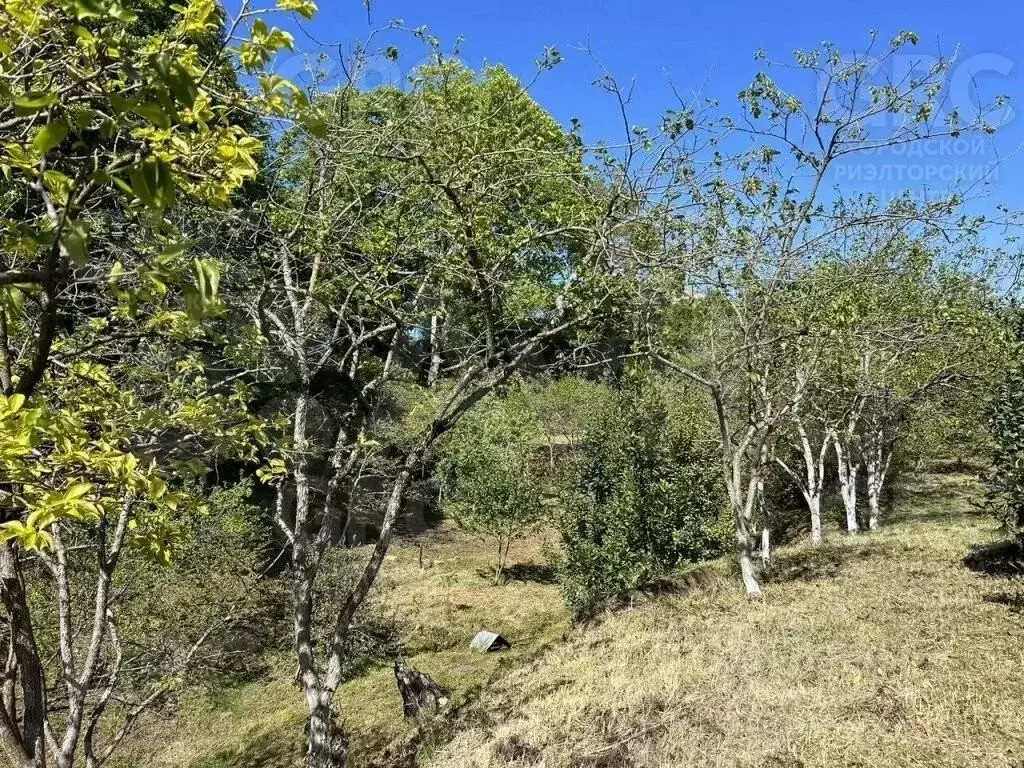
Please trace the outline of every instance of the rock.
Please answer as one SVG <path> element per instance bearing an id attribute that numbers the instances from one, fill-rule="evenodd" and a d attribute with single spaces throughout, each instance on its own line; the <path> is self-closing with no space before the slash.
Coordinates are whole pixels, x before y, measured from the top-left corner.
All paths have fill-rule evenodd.
<path id="1" fill-rule="evenodd" d="M 512 648 L 510 642 L 502 636 L 496 633 L 487 631 L 480 631 L 473 639 L 470 644 L 470 648 L 482 652 L 490 652 Z"/>
<path id="2" fill-rule="evenodd" d="M 449 699 L 449 692 L 430 678 L 428 675 L 408 666 L 402 656 L 398 656 L 394 664 L 394 669 L 397 685 L 403 700 L 403 713 L 406 718 L 418 717 L 424 710 L 437 710 L 446 705 Z"/>

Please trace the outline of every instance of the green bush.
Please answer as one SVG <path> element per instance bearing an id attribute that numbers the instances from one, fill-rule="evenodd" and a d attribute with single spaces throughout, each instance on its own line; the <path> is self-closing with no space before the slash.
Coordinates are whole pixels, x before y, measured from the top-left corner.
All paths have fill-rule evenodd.
<path id="1" fill-rule="evenodd" d="M 699 406 L 656 382 L 639 382 L 624 389 L 597 413 L 587 435 L 573 485 L 564 495 L 558 521 L 562 550 L 558 563 L 566 599 L 577 618 L 586 618 L 608 600 L 684 563 L 716 556 L 725 550 L 730 531 L 716 445 L 708 435 L 705 415 Z"/>
<path id="2" fill-rule="evenodd" d="M 537 422 L 523 397 L 514 392 L 511 396 L 491 398 L 476 411 L 468 415 L 447 438 L 442 447 L 436 473 L 441 485 L 444 512 L 463 529 L 496 540 L 495 583 L 500 582 L 511 543 L 528 531 L 539 518 L 542 508 L 542 488 L 538 456 L 543 442 Z"/>
<path id="3" fill-rule="evenodd" d="M 1009 533 L 1019 538 L 1024 532 L 1024 356 L 1024 312 L 1017 312 L 1011 320 L 1011 332 L 1016 340 L 998 389 L 989 406 L 988 429 L 993 442 L 992 455 L 992 467 L 987 476 L 989 507 L 1001 520 Z"/>

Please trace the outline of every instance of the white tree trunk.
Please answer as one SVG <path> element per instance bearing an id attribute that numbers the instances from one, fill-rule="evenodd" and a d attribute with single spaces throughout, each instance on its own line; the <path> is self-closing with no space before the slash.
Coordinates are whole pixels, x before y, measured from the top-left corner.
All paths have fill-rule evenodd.
<path id="1" fill-rule="evenodd" d="M 797 483 L 808 509 L 811 527 L 811 541 L 813 545 L 820 545 L 824 539 L 821 515 L 821 500 L 825 479 L 825 461 L 829 446 L 835 439 L 835 432 L 827 431 L 823 436 L 816 452 L 813 447 L 801 415 L 796 413 L 793 420 L 800 440 L 800 447 L 804 462 L 804 471 L 802 475 L 792 468 L 782 459 L 776 456 L 776 463 Z"/>
<path id="2" fill-rule="evenodd" d="M 430 337 L 430 363 L 427 378 L 427 387 L 434 387 L 439 379 L 443 361 L 442 350 L 444 342 L 444 319 L 435 313 L 431 316 Z"/>
<path id="3" fill-rule="evenodd" d="M 309 720 L 309 734 L 305 768 L 344 768 L 347 764 L 347 751 L 344 735 L 337 730 L 331 710 L 332 694 L 326 690 L 307 694 L 311 712 Z"/>
<path id="4" fill-rule="evenodd" d="M 869 527 L 872 531 L 878 529 L 880 525 L 880 512 L 879 495 L 880 491 L 879 482 L 879 470 L 878 463 L 873 456 L 867 459 L 865 463 L 867 486 L 867 498 L 869 513 Z"/>
<path id="5" fill-rule="evenodd" d="M 876 530 L 881 527 L 880 499 L 892 457 L 891 442 L 887 443 L 884 432 L 879 428 L 873 433 L 870 447 L 865 463 L 867 475 L 867 494 L 869 510 L 869 526 L 871 530 Z"/>
<path id="6" fill-rule="evenodd" d="M 811 528 L 811 541 L 813 545 L 820 545 L 824 540 L 821 515 L 821 502 L 820 489 L 817 489 L 812 493 L 805 494 L 805 499 L 809 509 Z"/>
<path id="7" fill-rule="evenodd" d="M 760 552 L 761 556 L 762 566 L 766 567 L 770 566 L 771 558 L 771 522 L 765 501 L 764 486 L 764 481 L 762 477 L 758 477 L 756 484 L 757 501 L 756 502 L 759 519 L 762 525 L 761 538 L 761 548 Z"/>
<path id="8" fill-rule="evenodd" d="M 841 496 L 846 514 L 848 532 L 855 533 L 859 531 L 859 525 L 857 517 L 857 487 L 856 482 L 859 469 L 859 464 L 852 459 L 852 452 L 844 449 L 840 440 L 836 439 L 833 444 L 837 460 L 837 469 Z"/>
<path id="9" fill-rule="evenodd" d="M 743 582 L 747 597 L 760 598 L 763 594 L 758 581 L 753 559 L 754 537 L 751 532 L 752 517 L 757 495 L 757 476 L 751 477 L 745 491 L 739 481 L 741 476 L 740 471 L 741 454 L 737 454 L 733 460 L 734 475 L 728 484 L 733 508 L 739 554 L 739 563 Z"/>
<path id="10" fill-rule="evenodd" d="M 756 574 L 753 561 L 751 537 L 747 531 L 737 529 L 737 538 L 739 546 L 739 561 L 742 579 L 747 596 L 753 598 L 759 598 L 763 596 Z"/>

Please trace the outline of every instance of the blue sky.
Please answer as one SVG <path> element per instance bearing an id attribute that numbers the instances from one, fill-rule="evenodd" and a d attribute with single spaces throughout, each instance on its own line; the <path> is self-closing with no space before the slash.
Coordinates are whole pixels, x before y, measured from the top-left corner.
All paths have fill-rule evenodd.
<path id="1" fill-rule="evenodd" d="M 794 48 L 810 48 L 827 38 L 844 50 L 863 49 L 873 28 L 886 39 L 899 30 L 910 29 L 922 36 L 917 50 L 922 56 L 959 48 L 961 86 L 973 78 L 984 93 L 1008 95 L 1020 114 L 1011 117 L 990 146 L 947 155 L 916 159 L 894 158 L 897 165 L 930 165 L 934 185 L 956 172 L 977 173 L 988 167 L 987 200 L 1024 207 L 1024 186 L 1016 181 L 1024 174 L 1024 4 L 1011 0 L 835 0 L 831 3 L 803 0 L 709 2 L 689 0 L 564 0 L 560 2 L 440 0 L 428 3 L 405 0 L 376 0 L 371 11 L 374 26 L 399 17 L 409 26 L 425 25 L 447 45 L 463 36 L 462 57 L 471 64 L 500 63 L 524 78 L 533 74 L 537 57 L 551 44 L 566 56 L 565 64 L 542 77 L 532 92 L 559 121 L 581 118 L 588 140 L 616 140 L 622 126 L 607 96 L 590 84 L 600 71 L 594 60 L 578 48 L 587 44 L 601 64 L 623 82 L 635 78 L 633 122 L 654 125 L 662 109 L 673 104 L 670 83 L 686 95 L 698 90 L 721 101 L 723 110 L 731 110 L 736 94 L 759 68 L 753 53 L 762 48 L 774 59 L 787 59 Z M 367 14 L 360 0 L 321 0 L 320 14 L 305 26 L 312 38 L 324 43 L 342 43 L 367 35 Z M 395 79 L 416 63 L 418 52 L 408 41 L 397 40 L 404 52 L 397 66 L 383 62 L 373 78 Z M 882 193 L 920 185 L 924 172 L 904 167 L 905 181 L 891 177 Z M 835 182 L 864 190 L 875 182 L 854 179 L 852 171 Z M 312 48 L 315 44 L 295 29 L 299 48 Z M 814 93 L 814 80 L 802 84 L 808 97 Z"/>

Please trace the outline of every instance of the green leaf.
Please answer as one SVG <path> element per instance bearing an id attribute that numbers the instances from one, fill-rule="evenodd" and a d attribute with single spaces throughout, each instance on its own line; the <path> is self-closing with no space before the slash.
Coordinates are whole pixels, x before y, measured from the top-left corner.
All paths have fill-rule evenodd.
<path id="1" fill-rule="evenodd" d="M 66 490 L 64 494 L 64 498 L 66 501 L 70 501 L 81 498 L 91 491 L 93 487 L 91 483 L 75 483 Z"/>
<path id="2" fill-rule="evenodd" d="M 277 5 L 278 9 L 284 11 L 294 11 L 304 18 L 309 19 L 314 17 L 318 9 L 316 4 L 310 0 L 278 0 Z"/>
<path id="3" fill-rule="evenodd" d="M 59 120 L 47 124 L 41 127 L 37 132 L 33 140 L 33 147 L 39 152 L 44 155 L 62 142 L 69 132 L 69 126 L 64 120 Z"/>
<path id="4" fill-rule="evenodd" d="M 115 286 L 119 284 L 120 280 L 124 273 L 124 269 L 123 265 L 120 261 L 116 261 L 111 268 L 108 274 L 107 280 L 109 285 Z"/>
<path id="5" fill-rule="evenodd" d="M 194 266 L 196 277 L 195 286 L 186 286 L 184 292 L 186 312 L 192 320 L 198 322 L 212 309 L 216 308 L 218 304 L 217 294 L 218 294 L 220 271 L 216 263 L 207 259 L 194 259 Z"/>
<path id="6" fill-rule="evenodd" d="M 160 159 L 151 158 L 139 165 L 129 171 L 132 193 L 148 207 L 159 210 L 174 204 L 174 184 L 169 165 Z"/>
<path id="7" fill-rule="evenodd" d="M 160 104 L 150 102 L 136 106 L 132 109 L 135 113 L 152 123 L 158 127 L 166 129 L 171 127 L 171 118 Z"/>
<path id="8" fill-rule="evenodd" d="M 178 101 L 190 108 L 194 105 L 198 93 L 198 89 L 192 77 L 179 62 L 173 60 L 165 53 L 154 54 L 151 61 L 160 78 Z"/>
<path id="9" fill-rule="evenodd" d="M 78 268 L 84 267 L 88 260 L 88 231 L 86 226 L 80 222 L 73 222 L 66 227 L 61 239 L 61 243 L 64 247 L 73 265 Z"/>
<path id="10" fill-rule="evenodd" d="M 75 14 L 78 19 L 101 17 L 105 13 L 105 9 L 101 0 L 75 0 L 72 4 Z"/>
<path id="11" fill-rule="evenodd" d="M 16 113 L 20 115 L 28 115 L 37 113 L 50 107 L 58 103 L 58 98 L 56 94 L 46 91 L 29 91 L 19 96 L 15 97 L 14 104 Z"/>
<path id="12" fill-rule="evenodd" d="M 107 12 L 109 16 L 124 23 L 131 23 L 137 20 L 138 16 L 133 11 L 115 1 L 110 4 Z"/>

